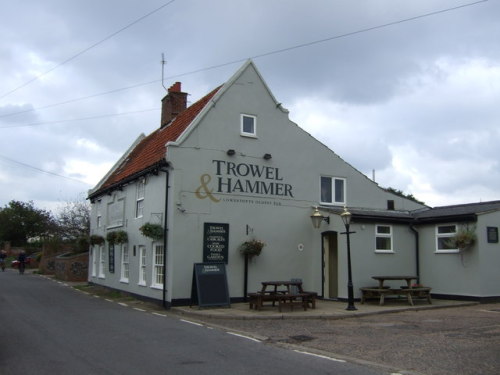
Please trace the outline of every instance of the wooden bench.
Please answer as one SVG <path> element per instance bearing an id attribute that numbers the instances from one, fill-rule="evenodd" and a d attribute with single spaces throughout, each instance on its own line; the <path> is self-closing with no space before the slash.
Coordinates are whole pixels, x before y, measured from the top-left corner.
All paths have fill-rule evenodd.
<path id="1" fill-rule="evenodd" d="M 305 295 L 307 305 L 309 306 L 310 303 L 312 309 L 315 309 L 316 307 L 316 303 L 317 293 L 315 292 L 308 291 L 304 291 L 301 293 Z"/>
<path id="2" fill-rule="evenodd" d="M 430 287 L 413 287 L 412 289 L 411 287 L 412 297 L 415 298 L 426 298 L 428 303 L 431 304 L 432 304 L 431 295 L 430 293 L 431 289 Z"/>
<path id="3" fill-rule="evenodd" d="M 364 304 L 365 300 L 371 298 L 379 298 L 379 305 L 384 305 L 385 300 L 385 296 L 390 295 L 399 295 L 397 296 L 405 295 L 410 305 L 414 306 L 413 298 L 426 298 L 429 303 L 432 303 L 430 294 L 431 288 L 427 287 L 403 288 L 398 289 L 371 287 L 365 287 L 360 288 L 361 294 L 362 292 L 361 303 Z"/>
<path id="4" fill-rule="evenodd" d="M 385 296 L 389 294 L 392 294 L 392 290 L 389 288 L 367 287 L 362 287 L 364 288 L 360 288 L 360 290 L 362 294 L 361 300 L 361 304 L 364 304 L 365 300 L 371 298 L 379 298 L 379 304 L 382 305 L 384 304 Z"/>
<path id="5" fill-rule="evenodd" d="M 249 308 L 252 309 L 260 310 L 263 304 L 262 295 L 261 293 L 248 293 Z"/>
<path id="6" fill-rule="evenodd" d="M 315 308 L 315 302 L 317 293 L 313 292 L 309 292 L 293 294 L 285 293 L 266 293 L 259 292 L 255 293 L 248 293 L 249 303 L 249 308 L 251 309 L 260 310 L 263 306 L 264 302 L 267 301 L 272 302 L 272 306 L 275 306 L 278 302 L 278 309 L 281 313 L 283 306 L 290 306 L 290 309 L 293 311 L 294 306 L 301 306 L 305 310 L 307 310 L 309 303 Z"/>

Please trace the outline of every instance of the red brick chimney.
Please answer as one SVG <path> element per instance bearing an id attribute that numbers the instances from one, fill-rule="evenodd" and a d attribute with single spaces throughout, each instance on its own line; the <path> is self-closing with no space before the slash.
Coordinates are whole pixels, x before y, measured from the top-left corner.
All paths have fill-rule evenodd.
<path id="1" fill-rule="evenodd" d="M 177 82 L 168 89 L 168 93 L 162 100 L 161 127 L 163 127 L 170 123 L 170 121 L 187 108 L 187 93 L 181 92 L 181 82 Z"/>

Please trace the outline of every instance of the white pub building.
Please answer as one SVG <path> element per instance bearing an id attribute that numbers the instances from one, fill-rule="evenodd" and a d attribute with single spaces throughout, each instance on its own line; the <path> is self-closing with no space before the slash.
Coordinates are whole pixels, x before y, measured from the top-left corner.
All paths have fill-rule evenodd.
<path id="1" fill-rule="evenodd" d="M 262 281 L 301 279 L 306 290 L 316 292 L 321 299 L 347 299 L 347 246 L 344 225 L 339 215 L 345 206 L 352 214 L 350 244 L 355 299 L 360 297 L 359 287 L 373 285 L 372 275 L 416 275 L 420 283 L 430 286 L 434 297 L 471 299 L 483 301 L 500 299 L 500 249 L 497 229 L 500 224 L 500 201 L 431 208 L 384 189 L 361 173 L 289 119 L 288 112 L 273 95 L 252 61 L 248 61 L 228 81 L 187 108 L 187 96 L 178 82 L 171 86 L 163 101 L 160 127 L 148 136 L 141 134 L 88 196 L 92 204 L 91 231 L 90 282 L 164 302 L 167 306 L 189 304 L 192 294 L 193 264 L 217 261 L 225 264 L 230 301 L 241 301 L 247 292 L 259 291 Z M 251 258 L 246 276 L 240 246 L 251 239 L 266 243 L 260 255 Z M 477 240 L 466 250 L 452 247 L 450 240 L 466 228 L 474 232 Z M 321 216 L 319 229 L 312 226 L 311 217 L 317 210 Z"/>

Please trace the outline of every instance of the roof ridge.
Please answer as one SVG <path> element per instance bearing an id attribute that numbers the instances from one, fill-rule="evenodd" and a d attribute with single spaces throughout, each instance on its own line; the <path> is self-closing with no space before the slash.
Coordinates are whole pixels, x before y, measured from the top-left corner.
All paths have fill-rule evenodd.
<path id="1" fill-rule="evenodd" d="M 156 129 L 146 136 L 138 143 L 133 148 L 122 161 L 106 179 L 96 191 L 89 194 L 93 197 L 97 196 L 124 183 L 130 177 L 140 175 L 140 172 L 149 170 L 152 167 L 166 161 L 166 143 L 177 140 L 207 104 L 212 97 L 218 92 L 223 85 L 220 85 L 201 98 L 181 112 L 167 125 Z"/>

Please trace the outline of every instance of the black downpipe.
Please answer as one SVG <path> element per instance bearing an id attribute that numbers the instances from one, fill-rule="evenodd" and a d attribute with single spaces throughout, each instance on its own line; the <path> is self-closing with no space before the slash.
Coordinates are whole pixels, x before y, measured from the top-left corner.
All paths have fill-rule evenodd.
<path id="1" fill-rule="evenodd" d="M 165 198 L 164 221 L 163 247 L 164 251 L 163 258 L 163 288 L 162 301 L 162 305 L 165 309 L 167 308 L 166 297 L 166 285 L 167 263 L 167 249 L 168 227 L 168 218 L 169 184 L 169 174 L 168 170 L 163 170 L 166 174 L 166 191 Z"/>
<path id="2" fill-rule="evenodd" d="M 417 281 L 416 279 L 417 284 L 420 284 L 420 271 L 419 258 L 420 260 L 419 251 L 419 234 L 416 228 L 412 225 L 410 225 L 410 228 L 413 232 L 415 236 L 415 245 L 416 265 L 416 273 Z"/>
<path id="3" fill-rule="evenodd" d="M 243 300 L 245 302 L 247 302 L 248 288 L 248 266 L 249 258 L 248 254 L 245 253 L 244 256 L 244 288 L 243 295 L 244 293 Z"/>

